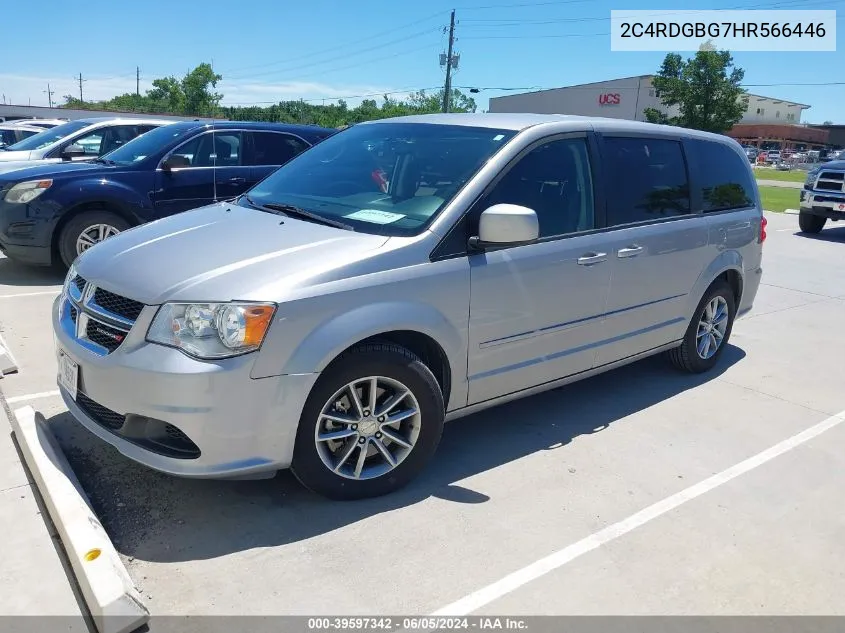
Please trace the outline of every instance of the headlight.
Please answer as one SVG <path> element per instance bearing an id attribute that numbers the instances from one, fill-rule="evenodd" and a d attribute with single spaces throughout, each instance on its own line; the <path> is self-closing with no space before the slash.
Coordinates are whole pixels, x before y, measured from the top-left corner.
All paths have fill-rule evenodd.
<path id="1" fill-rule="evenodd" d="M 202 359 L 216 359 L 240 355 L 257 350 L 263 341 L 276 309 L 276 305 L 272 303 L 236 303 L 165 303 L 158 311 L 147 333 L 147 341 L 181 349 L 190 356 Z"/>
<path id="2" fill-rule="evenodd" d="M 45 180 L 29 181 L 16 184 L 8 190 L 5 196 L 5 201 L 9 203 L 18 203 L 23 204 L 28 203 L 38 197 L 52 185 L 53 181 L 49 179 Z"/>
<path id="3" fill-rule="evenodd" d="M 74 265 L 72 264 L 69 268 L 63 283 L 61 294 L 63 302 L 64 298 L 68 296 L 70 284 L 77 275 L 77 273 Z"/>
<path id="4" fill-rule="evenodd" d="M 808 171 L 805 182 L 805 186 L 810 187 L 815 183 L 815 180 L 819 173 L 821 169 L 817 168 L 812 170 Z"/>

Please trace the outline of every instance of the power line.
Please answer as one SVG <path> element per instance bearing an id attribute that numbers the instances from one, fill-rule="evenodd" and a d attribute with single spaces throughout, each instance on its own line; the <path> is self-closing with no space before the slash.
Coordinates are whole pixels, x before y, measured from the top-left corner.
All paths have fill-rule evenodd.
<path id="1" fill-rule="evenodd" d="M 513 18 L 491 19 L 468 19 L 464 21 L 468 27 L 475 29 L 480 28 L 510 27 L 528 25 L 543 25 L 567 23 L 596 22 L 608 22 L 612 20 L 611 16 L 585 16 L 579 17 L 554 18 L 534 20 L 518 20 Z M 721 11 L 786 8 L 795 7 L 830 6 L 831 2 L 827 0 L 812 0 L 808 3 L 804 0 L 781 0 L 780 2 L 713 9 Z M 643 15 L 640 17 L 660 17 L 685 14 L 678 11 L 669 10 L 656 13 Z"/>
<path id="2" fill-rule="evenodd" d="M 420 88 L 415 86 L 394 89 L 387 91 L 381 91 L 363 94 L 325 97 L 318 97 L 306 99 L 286 99 L 271 101 L 237 102 L 228 103 L 222 107 L 228 107 L 248 105 L 275 104 L 282 102 L 297 101 L 309 102 L 346 100 L 351 99 L 384 96 L 399 94 L 409 94 L 415 91 L 437 90 L 443 87 L 438 85 Z"/>
<path id="3" fill-rule="evenodd" d="M 319 54 L 335 51 L 364 42 L 370 42 L 374 39 L 386 35 L 391 35 L 397 31 L 419 25 L 436 17 L 439 17 L 448 12 L 441 10 L 424 18 L 418 19 L 406 24 L 388 29 L 369 36 L 342 44 L 320 50 Z M 222 71 L 225 73 L 234 72 L 256 68 L 261 68 L 288 63 L 299 60 L 313 57 L 315 53 L 309 53 L 294 57 L 290 57 L 284 60 L 251 65 Z"/>
<path id="4" fill-rule="evenodd" d="M 226 76 L 227 79 L 246 79 L 259 77 L 298 70 L 305 68 L 326 64 L 345 59 L 365 53 L 384 48 L 392 45 L 406 42 L 440 30 L 439 28 L 435 29 L 429 28 L 422 31 L 380 44 L 356 51 L 331 58 L 306 64 L 297 64 L 289 67 L 254 73 L 244 75 Z"/>

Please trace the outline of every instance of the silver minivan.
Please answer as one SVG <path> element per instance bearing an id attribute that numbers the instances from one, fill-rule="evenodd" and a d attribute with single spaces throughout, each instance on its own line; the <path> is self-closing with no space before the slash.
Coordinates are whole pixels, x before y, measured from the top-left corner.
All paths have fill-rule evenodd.
<path id="1" fill-rule="evenodd" d="M 720 361 L 736 318 L 750 311 L 760 282 L 765 223 L 754 178 L 741 146 L 727 137 L 677 128 L 607 119 L 525 114 L 444 114 L 397 118 L 354 125 L 299 155 L 240 197 L 139 226 L 97 244 L 75 260 L 53 309 L 61 392 L 68 409 L 83 426 L 133 460 L 173 475 L 212 478 L 261 478 L 290 467 L 302 483 L 323 495 L 344 500 L 386 494 L 409 482 L 433 456 L 445 421 L 580 379 L 662 352 L 681 370 L 704 373 Z"/>

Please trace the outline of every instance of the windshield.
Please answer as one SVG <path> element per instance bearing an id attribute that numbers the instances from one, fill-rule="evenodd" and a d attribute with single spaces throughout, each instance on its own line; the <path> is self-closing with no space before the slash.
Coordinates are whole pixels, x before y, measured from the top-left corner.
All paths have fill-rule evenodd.
<path id="1" fill-rule="evenodd" d="M 72 121 L 43 131 L 6 148 L 11 151 L 16 151 L 20 150 L 29 151 L 43 148 L 63 139 L 72 134 L 92 124 L 90 122 L 82 121 Z"/>
<path id="2" fill-rule="evenodd" d="M 412 235 L 418 233 L 446 205 L 485 162 L 515 135 L 515 131 L 476 127 L 396 122 L 354 126 L 327 139 L 293 159 L 248 192 L 249 199 L 256 205 L 278 204 L 295 206 L 310 212 L 351 226 L 358 231 L 387 235 Z"/>
<path id="3" fill-rule="evenodd" d="M 116 149 L 104 155 L 103 158 L 121 165 L 130 165 L 141 161 L 154 154 L 158 154 L 172 142 L 196 130 L 196 126 L 187 127 L 167 125 L 163 125 L 140 135 Z"/>

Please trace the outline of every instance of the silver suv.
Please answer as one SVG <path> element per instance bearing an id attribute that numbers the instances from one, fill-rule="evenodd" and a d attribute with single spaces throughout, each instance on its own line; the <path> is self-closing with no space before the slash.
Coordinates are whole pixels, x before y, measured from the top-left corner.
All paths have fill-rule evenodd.
<path id="1" fill-rule="evenodd" d="M 290 466 L 303 484 L 328 497 L 347 499 L 387 494 L 411 480 L 435 454 L 444 421 L 587 377 L 663 351 L 682 371 L 703 372 L 713 368 L 726 348 L 734 319 L 750 310 L 760 283 L 765 224 L 753 175 L 741 147 L 727 137 L 650 124 L 578 117 L 493 114 L 409 116 L 355 125 L 307 150 L 234 201 L 211 205 L 128 230 L 89 249 L 77 259 L 53 308 L 61 393 L 68 408 L 82 425 L 132 459 L 167 473 L 189 477 L 258 478 Z"/>

